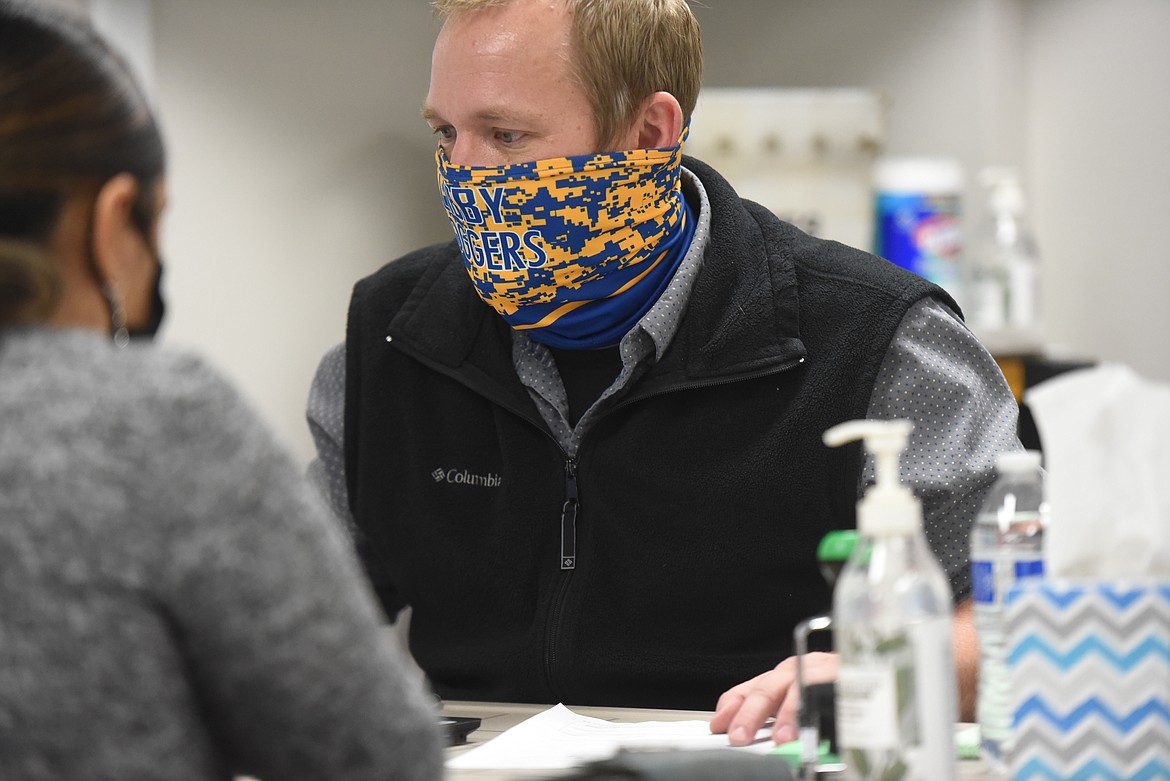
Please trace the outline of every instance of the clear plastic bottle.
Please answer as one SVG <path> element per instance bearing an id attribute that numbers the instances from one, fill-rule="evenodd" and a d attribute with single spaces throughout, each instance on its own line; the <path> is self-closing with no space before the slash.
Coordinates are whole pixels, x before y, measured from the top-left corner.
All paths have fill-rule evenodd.
<path id="1" fill-rule="evenodd" d="M 920 503 L 898 479 L 898 461 L 913 425 L 908 421 L 866 421 L 847 422 L 826 432 L 825 441 L 832 446 L 862 437 L 875 457 L 877 482 L 858 503 L 858 529 L 861 536 L 834 589 L 833 612 L 834 644 L 840 659 L 836 698 L 838 747 L 846 765 L 845 778 L 861 781 L 952 781 L 956 776 L 956 754 L 953 729 L 957 719 L 956 684 L 952 645 L 952 602 L 949 584 L 925 539 L 922 528 Z"/>
<path id="2" fill-rule="evenodd" d="M 983 756 L 993 773 L 1004 777 L 1007 773 L 1012 747 L 1012 719 L 1007 661 L 1005 655 L 1004 596 L 1017 579 L 1043 575 L 1043 536 L 1048 518 L 1040 454 L 1034 451 L 1001 453 L 996 460 L 997 476 L 972 529 L 970 554 L 975 621 L 980 650 L 980 667 L 977 709 Z"/>
<path id="3" fill-rule="evenodd" d="M 1026 203 L 1018 175 L 1014 169 L 996 165 L 979 171 L 979 182 L 986 190 L 987 218 L 973 240 L 966 291 L 970 323 L 977 329 L 991 330 L 1006 329 L 1018 332 L 1037 332 L 1041 325 L 1040 294 L 1040 265 L 1036 245 L 1025 218 Z"/>

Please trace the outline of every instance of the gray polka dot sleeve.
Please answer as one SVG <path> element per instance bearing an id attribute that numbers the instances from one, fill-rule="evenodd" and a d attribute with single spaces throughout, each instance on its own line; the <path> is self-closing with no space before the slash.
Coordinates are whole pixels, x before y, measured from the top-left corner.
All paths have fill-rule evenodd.
<path id="1" fill-rule="evenodd" d="M 997 364 L 969 330 L 946 306 L 930 298 L 913 306 L 905 316 L 883 362 L 871 398 L 867 417 L 877 419 L 910 418 L 916 425 L 901 463 L 901 478 L 922 501 L 926 537 L 949 578 L 957 602 L 969 595 L 968 536 L 971 525 L 994 475 L 994 459 L 1000 451 L 1022 449 L 1016 433 L 1018 406 Z M 872 457 L 867 457 L 858 492 L 875 479 Z"/>
<path id="2" fill-rule="evenodd" d="M 330 349 L 321 359 L 310 389 L 306 415 L 309 428 L 314 441 L 317 455 L 310 463 L 307 470 L 308 479 L 325 499 L 343 527 L 353 537 L 357 530 L 349 506 L 345 476 L 343 440 L 344 429 L 345 369 L 345 344 L 341 343 Z"/>

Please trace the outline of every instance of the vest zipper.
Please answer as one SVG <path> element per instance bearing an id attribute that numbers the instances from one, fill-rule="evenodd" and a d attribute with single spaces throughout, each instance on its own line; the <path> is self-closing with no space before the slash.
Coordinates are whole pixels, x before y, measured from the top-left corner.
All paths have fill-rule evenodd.
<path id="1" fill-rule="evenodd" d="M 559 627 L 562 621 L 565 601 L 576 562 L 576 523 L 579 513 L 579 504 L 577 484 L 577 464 L 575 458 L 566 456 L 565 466 L 566 498 L 562 508 L 561 519 L 561 542 L 559 566 L 563 574 L 559 581 L 549 612 L 545 640 L 545 666 L 546 684 L 549 690 L 554 696 L 559 698 L 557 687 L 554 683 L 554 670 L 557 660 Z"/>
<path id="2" fill-rule="evenodd" d="M 565 570 L 571 570 L 575 568 L 576 558 L 576 521 L 579 507 L 576 478 L 576 460 L 570 456 L 566 461 L 566 500 L 563 504 L 561 518 L 561 536 L 560 569 Z"/>

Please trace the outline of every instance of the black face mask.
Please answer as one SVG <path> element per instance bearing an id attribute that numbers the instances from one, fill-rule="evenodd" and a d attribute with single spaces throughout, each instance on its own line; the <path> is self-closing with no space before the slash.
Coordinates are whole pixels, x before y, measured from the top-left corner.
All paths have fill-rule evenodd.
<path id="1" fill-rule="evenodd" d="M 157 256 L 157 269 L 154 281 L 152 298 L 146 322 L 141 326 L 127 329 L 128 335 L 132 338 L 152 339 L 157 334 L 165 315 L 166 304 L 162 294 L 162 284 L 163 264 L 161 256 Z"/>
<path id="2" fill-rule="evenodd" d="M 126 329 L 130 338 L 150 339 L 156 336 L 165 315 L 165 302 L 162 293 L 163 260 L 160 253 L 156 257 L 156 272 L 153 285 L 152 299 L 146 322 L 142 326 Z M 150 202 L 140 197 L 133 206 L 131 217 L 138 231 L 149 246 L 151 234 L 151 215 Z"/>

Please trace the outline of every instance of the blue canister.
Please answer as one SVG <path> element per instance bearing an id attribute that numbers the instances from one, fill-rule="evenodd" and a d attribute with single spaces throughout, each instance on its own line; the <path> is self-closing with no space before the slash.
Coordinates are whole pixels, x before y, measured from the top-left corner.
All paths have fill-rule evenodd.
<path id="1" fill-rule="evenodd" d="M 876 208 L 874 253 L 941 286 L 957 299 L 961 296 L 962 271 L 961 204 L 963 177 L 960 163 L 949 158 L 884 158 L 875 165 Z"/>

